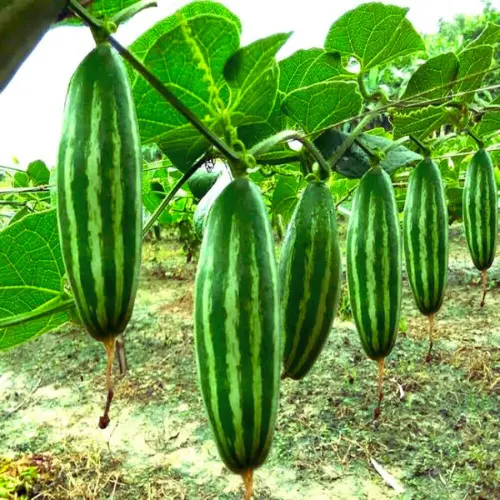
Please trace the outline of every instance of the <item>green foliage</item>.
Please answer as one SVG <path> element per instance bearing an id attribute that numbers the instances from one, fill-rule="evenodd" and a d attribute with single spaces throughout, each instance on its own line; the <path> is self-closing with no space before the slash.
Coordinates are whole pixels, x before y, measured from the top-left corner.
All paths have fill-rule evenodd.
<path id="1" fill-rule="evenodd" d="M 196 115 L 209 127 L 215 127 L 219 119 L 219 100 L 215 94 L 226 84 L 223 78 L 224 67 L 230 57 L 238 49 L 241 26 L 239 20 L 223 6 L 209 2 L 193 2 L 144 33 L 130 47 L 131 51 Z M 144 143 L 156 143 L 169 157 L 178 169 L 185 171 L 208 148 L 208 144 L 193 127 L 156 92 L 151 90 L 147 82 L 136 73 L 132 73 L 131 83 L 141 132 L 141 138 Z"/>
<path id="2" fill-rule="evenodd" d="M 376 66 L 386 64 L 400 57 L 417 52 L 426 51 L 423 41 L 406 17 L 408 9 L 373 2 L 362 5 L 348 12 L 336 21 L 330 29 L 325 44 L 325 49 L 332 52 L 338 52 L 343 56 L 353 56 L 359 61 L 362 71 L 366 71 Z"/>
<path id="3" fill-rule="evenodd" d="M 0 234 L 0 315 L 0 319 L 25 314 L 59 300 L 64 294 L 63 283 L 64 269 L 59 242 L 59 236 L 55 211 L 51 210 L 26 216 L 20 221 L 5 228 Z M 0 350 L 15 346 L 53 329 L 70 320 L 67 312 L 48 315 L 42 318 L 25 322 L 16 326 L 0 329 Z"/>
<path id="4" fill-rule="evenodd" d="M 413 98 L 423 100 L 442 98 L 446 96 L 458 74 L 460 66 L 459 60 L 454 52 L 448 52 L 429 59 L 416 70 L 412 75 L 406 87 L 403 98 Z M 429 93 L 428 89 L 437 88 Z M 424 95 L 418 95 L 424 93 Z"/>

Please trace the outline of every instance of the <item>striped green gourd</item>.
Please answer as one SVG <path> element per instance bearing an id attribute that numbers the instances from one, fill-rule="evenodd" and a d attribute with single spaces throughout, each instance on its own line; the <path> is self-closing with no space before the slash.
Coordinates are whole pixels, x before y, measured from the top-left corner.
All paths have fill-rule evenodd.
<path id="1" fill-rule="evenodd" d="M 401 241 L 397 207 L 390 176 L 377 165 L 364 174 L 356 191 L 347 233 L 347 252 L 346 256 L 349 297 L 353 315 L 361 343 L 368 357 L 378 362 L 379 370 L 379 405 L 375 411 L 375 416 L 379 415 L 382 396 L 382 379 L 384 367 L 384 360 L 390 353 L 396 340 L 399 324 L 402 290 L 402 268 Z"/>
<path id="2" fill-rule="evenodd" d="M 111 375 L 115 349 L 115 339 L 125 330 L 133 310 L 138 281 L 141 258 L 141 246 L 142 202 L 141 197 L 142 163 L 138 124 L 126 69 L 119 56 L 108 43 L 101 43 L 81 62 L 71 80 L 67 95 L 57 169 L 57 208 L 62 255 L 79 317 L 90 335 L 104 344 L 108 360 L 106 372 L 108 395 L 104 414 L 99 421 L 99 427 L 106 428 L 109 422 L 108 412 L 113 398 Z"/>
<path id="3" fill-rule="evenodd" d="M 195 338 L 198 370 L 201 389 L 212 430 L 221 457 L 230 470 L 246 478 L 251 477 L 252 471 L 264 462 L 271 446 L 275 424 L 279 392 L 280 347 L 278 282 L 273 240 L 265 206 L 259 189 L 246 178 L 237 178 L 229 184 L 215 201 L 209 213 L 199 259 L 195 287 Z"/>
<path id="4" fill-rule="evenodd" d="M 429 318 L 429 335 L 430 339 L 427 359 L 429 361 L 433 342 L 433 334 L 434 316 L 442 306 L 447 281 L 448 263 L 448 215 L 442 180 L 439 168 L 430 158 L 426 158 L 417 165 L 410 179 L 404 211 L 403 228 L 405 262 L 409 280 L 415 301 L 421 313 Z"/>
<path id="5" fill-rule="evenodd" d="M 332 326 L 339 300 L 341 287 L 341 264 L 336 222 L 335 206 L 330 191 L 324 182 L 318 180 L 309 182 L 295 210 L 287 230 L 280 257 L 279 274 L 282 336 L 284 340 L 284 369 L 283 376 L 298 380 L 306 375 L 317 359 L 324 345 Z"/>
<path id="6" fill-rule="evenodd" d="M 123 332 L 131 316 L 137 288 L 140 268 L 142 208 L 141 197 L 141 149 L 137 121 L 126 70 L 119 56 L 107 42 L 97 46 L 80 64 L 70 82 L 66 103 L 62 136 L 59 152 L 57 180 L 59 229 L 64 262 L 79 315 L 88 332 L 99 341 L 105 341 Z"/>
<path id="7" fill-rule="evenodd" d="M 463 219 L 465 234 L 472 260 L 476 268 L 482 273 L 483 283 L 483 294 L 481 303 L 483 307 L 486 290 L 487 271 L 491 266 L 495 257 L 498 229 L 498 217 L 497 213 L 498 197 L 493 165 L 489 153 L 481 147 L 474 155 L 467 169 L 463 195 Z"/>

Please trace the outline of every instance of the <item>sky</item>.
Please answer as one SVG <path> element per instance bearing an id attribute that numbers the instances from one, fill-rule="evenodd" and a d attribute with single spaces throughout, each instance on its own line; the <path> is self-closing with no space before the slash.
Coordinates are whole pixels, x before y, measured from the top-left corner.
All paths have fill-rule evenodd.
<path id="1" fill-rule="evenodd" d="M 95 45 L 87 28 L 61 27 L 49 31 L 7 87 L 0 95 L 0 165 L 14 166 L 14 157 L 18 159 L 21 167 L 26 167 L 29 162 L 42 158 L 50 167 L 55 163 L 61 129 L 65 96 L 69 81 L 78 64 Z M 293 35 L 278 56 L 285 57 L 298 49 L 322 46 L 330 25 L 346 11 L 365 2 L 357 0 L 313 0 L 301 1 L 279 0 L 221 0 L 223 4 L 241 18 L 243 28 L 242 45 L 277 32 L 294 31 Z M 439 19 L 452 20 L 456 14 L 479 14 L 484 7 L 480 0 L 393 0 L 382 2 L 409 8 L 408 18 L 420 33 L 437 32 Z M 146 30 L 189 2 L 185 0 L 158 0 L 158 8 L 145 10 L 120 28 L 115 38 L 127 46 Z M 500 0 L 493 0 L 493 6 L 500 9 Z"/>

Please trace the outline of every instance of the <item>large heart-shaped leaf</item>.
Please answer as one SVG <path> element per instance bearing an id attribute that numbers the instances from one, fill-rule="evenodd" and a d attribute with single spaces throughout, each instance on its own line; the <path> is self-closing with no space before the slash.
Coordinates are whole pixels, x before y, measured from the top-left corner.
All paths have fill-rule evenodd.
<path id="1" fill-rule="evenodd" d="M 364 4 L 344 14 L 331 27 L 325 43 L 325 50 L 338 52 L 345 56 L 353 56 L 360 62 L 362 72 L 382 64 L 387 64 L 393 60 L 402 56 L 425 50 L 425 46 L 423 40 L 406 18 L 408 9 L 376 2 Z"/>
<path id="2" fill-rule="evenodd" d="M 194 2 L 181 9 L 175 14 L 158 23 L 142 35 L 129 48 L 199 119 L 204 121 L 208 127 L 214 127 L 218 120 L 218 104 L 214 101 L 219 98 L 216 86 L 222 79 L 222 72 L 229 57 L 238 49 L 241 27 L 238 19 L 222 5 L 211 2 Z M 140 128 L 141 138 L 144 143 L 157 143 L 171 158 L 177 167 L 184 171 L 209 145 L 169 103 L 141 77 L 135 73 L 131 73 L 131 82 Z M 193 143 L 197 144 L 197 148 L 192 148 Z"/>

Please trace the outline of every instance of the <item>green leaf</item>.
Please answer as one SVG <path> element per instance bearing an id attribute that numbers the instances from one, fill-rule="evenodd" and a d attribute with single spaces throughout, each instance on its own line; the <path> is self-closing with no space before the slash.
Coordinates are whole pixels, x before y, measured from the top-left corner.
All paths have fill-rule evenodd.
<path id="1" fill-rule="evenodd" d="M 171 161 L 180 171 L 185 172 L 206 152 L 209 147 L 209 142 L 196 130 L 190 125 L 186 125 L 177 128 L 165 133 L 158 145 Z"/>
<path id="2" fill-rule="evenodd" d="M 459 71 L 459 60 L 453 52 L 448 52 L 432 58 L 427 61 L 414 72 L 409 81 L 405 91 L 402 97 L 406 99 L 416 96 L 417 100 L 426 100 L 442 98 L 447 95 Z M 417 95 L 424 93 L 424 95 Z"/>
<path id="3" fill-rule="evenodd" d="M 277 184 L 273 194 L 272 203 L 272 211 L 274 215 L 282 215 L 282 216 L 286 225 L 290 220 L 294 209 L 299 200 L 299 189 L 302 182 L 296 177 L 279 175 Z"/>
<path id="4" fill-rule="evenodd" d="M 58 228 L 55 209 L 27 216 L 0 232 L 0 312 L 0 318 L 3 319 L 32 311 L 63 295 L 62 279 L 65 272 L 60 251 Z M 0 329 L 0 349 L 4 349 L 20 344 L 61 325 L 69 320 L 69 313 L 59 313 L 8 328 Z"/>
<path id="5" fill-rule="evenodd" d="M 16 172 L 14 176 L 13 183 L 13 187 L 18 188 L 25 187 L 29 187 L 29 179 L 30 181 L 28 174 L 25 172 Z"/>
<path id="6" fill-rule="evenodd" d="M 142 199 L 144 208 L 149 214 L 153 214 L 163 199 L 180 177 L 180 173 L 174 168 L 167 169 L 166 176 L 164 170 L 160 172 L 154 171 L 144 171 L 142 185 Z M 168 225 L 173 223 L 173 218 L 171 210 L 164 210 L 157 221 L 163 225 Z M 177 194 L 172 203 L 172 206 L 176 200 L 186 198 L 186 192 L 181 189 Z"/>
<path id="7" fill-rule="evenodd" d="M 10 225 L 14 224 L 19 221 L 27 215 L 31 214 L 32 212 L 25 206 L 15 212 L 17 213 L 10 219 L 9 224 Z"/>
<path id="8" fill-rule="evenodd" d="M 484 115 L 479 123 L 474 127 L 474 131 L 477 135 L 482 136 L 487 136 L 499 133 L 500 129 L 500 110 L 488 110 Z M 492 106 L 500 106 L 500 94 L 489 104 Z"/>
<path id="9" fill-rule="evenodd" d="M 335 79 L 355 79 L 356 75 L 348 72 L 342 65 L 341 59 L 339 53 L 327 53 L 322 49 L 315 48 L 306 50 L 299 50 L 287 58 L 279 62 L 280 74 L 279 90 L 286 95 L 293 91 L 310 85 Z"/>
<path id="10" fill-rule="evenodd" d="M 44 162 L 40 160 L 38 160 L 29 164 L 27 169 L 27 173 L 30 179 L 32 185 L 36 186 L 45 185 L 49 184 L 50 173 L 49 170 Z"/>
<path id="11" fill-rule="evenodd" d="M 479 123 L 474 127 L 474 131 L 480 136 L 486 136 L 500 133 L 500 111 L 487 111 Z"/>
<path id="12" fill-rule="evenodd" d="M 491 67 L 494 52 L 492 47 L 487 45 L 481 45 L 461 51 L 458 57 L 460 68 L 457 77 L 457 83 L 454 89 L 455 93 L 467 92 L 475 90 L 481 87 L 485 75 L 481 73 Z M 461 102 L 472 102 L 474 98 L 474 93 L 457 97 Z"/>
<path id="13" fill-rule="evenodd" d="M 238 137 L 245 145 L 249 149 L 263 140 L 284 130 L 292 128 L 289 118 L 281 111 L 283 93 L 278 93 L 274 108 L 269 118 L 263 122 L 238 126 Z M 278 151 L 289 150 L 289 148 L 283 144 L 276 148 Z"/>
<path id="14" fill-rule="evenodd" d="M 463 188 L 451 187 L 446 190 L 446 195 L 448 202 L 448 208 L 450 223 L 456 220 L 460 220 L 462 217 L 462 212 Z"/>
<path id="15" fill-rule="evenodd" d="M 219 110 L 213 101 L 216 96 L 216 86 L 222 79 L 223 69 L 228 59 L 238 48 L 241 28 L 239 20 L 222 5 L 211 2 L 194 2 L 181 9 L 175 14 L 158 23 L 138 38 L 130 47 L 131 51 L 196 115 L 210 127 L 217 122 Z M 131 73 L 131 82 L 133 95 L 136 105 L 142 142 L 147 143 L 157 143 L 168 156 L 173 155 L 172 161 L 180 168 L 185 170 L 193 161 L 192 157 L 184 158 L 179 147 L 179 134 L 176 129 L 183 127 L 181 135 L 185 142 L 187 136 L 196 140 L 200 136 L 172 106 L 138 74 Z M 202 154 L 209 144 L 205 141 L 202 148 L 199 142 L 197 152 Z"/>
<path id="16" fill-rule="evenodd" d="M 351 190 L 359 184 L 359 181 L 348 178 L 338 176 L 334 174 L 331 178 L 330 183 L 330 191 L 334 197 L 336 204 L 343 198 L 348 195 Z"/>
<path id="17" fill-rule="evenodd" d="M 338 122 L 356 115 L 360 112 L 362 104 L 362 98 L 356 82 L 330 81 L 315 84 L 305 87 L 290 93 L 283 102 L 283 111 L 308 133 L 331 126 Z"/>
<path id="18" fill-rule="evenodd" d="M 494 45 L 500 42 L 500 25 L 493 23 L 489 22 L 477 38 L 469 43 L 466 48 L 470 48 L 482 45 Z"/>
<path id="19" fill-rule="evenodd" d="M 445 104 L 441 106 L 430 106 L 418 109 L 414 111 L 408 112 L 395 113 L 392 121 L 394 128 L 393 134 L 395 139 L 408 135 L 412 135 L 420 139 L 425 139 L 429 134 L 438 129 L 443 125 L 447 123 L 452 123 L 457 119 L 459 111 L 453 108 L 447 108 Z"/>
<path id="20" fill-rule="evenodd" d="M 331 27 L 325 43 L 325 50 L 337 52 L 344 56 L 354 56 L 359 62 L 363 72 L 378 65 L 386 64 L 399 57 L 421 51 L 425 51 L 424 41 L 405 17 L 409 9 L 378 3 L 366 3 L 344 14 Z"/>
<path id="21" fill-rule="evenodd" d="M 231 90 L 231 97 L 230 108 L 233 124 L 246 124 L 265 121 L 270 115 L 274 107 L 277 96 L 279 75 L 278 67 L 275 58 L 277 52 L 287 41 L 292 33 L 276 34 L 260 40 L 238 50 L 228 61 L 224 69 L 224 76 Z"/>
<path id="22" fill-rule="evenodd" d="M 365 133 L 360 135 L 357 139 L 368 149 L 381 157 L 380 166 L 387 172 L 391 174 L 400 168 L 404 168 L 413 164 L 421 160 L 422 156 L 414 152 L 402 145 L 395 145 L 394 141 L 378 135 L 373 135 L 369 133 Z M 342 157 L 335 167 L 338 173 L 348 178 L 353 179 L 361 178 L 371 166 L 371 161 L 367 154 L 357 144 L 353 144 L 349 149 Z M 347 139 L 348 134 L 335 129 L 330 129 L 321 134 L 315 141 L 315 144 L 321 152 L 326 158 L 330 157 L 340 146 Z"/>

